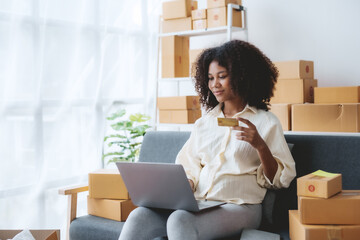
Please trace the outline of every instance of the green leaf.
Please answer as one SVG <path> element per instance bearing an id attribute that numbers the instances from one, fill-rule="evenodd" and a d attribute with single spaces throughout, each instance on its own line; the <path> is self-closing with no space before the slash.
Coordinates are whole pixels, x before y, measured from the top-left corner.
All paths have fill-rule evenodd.
<path id="1" fill-rule="evenodd" d="M 107 117 L 107 120 L 116 120 L 114 119 L 119 118 L 125 115 L 126 114 L 126 110 L 124 109 L 122 109 L 114 113 L 109 117 Z"/>
<path id="2" fill-rule="evenodd" d="M 125 154 L 122 152 L 109 152 L 111 153 L 104 154 L 102 157 L 103 161 L 105 157 L 112 156 L 120 156 Z"/>
<path id="3" fill-rule="evenodd" d="M 134 122 L 144 122 L 149 120 L 150 118 L 150 116 L 139 113 L 135 113 L 137 114 L 132 114 L 129 116 L 129 120 L 133 121 Z"/>
<path id="4" fill-rule="evenodd" d="M 123 138 L 121 139 L 128 138 L 126 136 L 118 134 L 114 134 L 106 136 L 105 135 L 104 141 L 105 141 L 110 138 Z"/>

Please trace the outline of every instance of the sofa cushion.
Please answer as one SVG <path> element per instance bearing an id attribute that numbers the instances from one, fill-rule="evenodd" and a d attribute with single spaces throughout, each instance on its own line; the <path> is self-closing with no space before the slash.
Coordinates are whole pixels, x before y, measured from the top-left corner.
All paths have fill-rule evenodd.
<path id="1" fill-rule="evenodd" d="M 276 240 L 280 240 L 280 235 L 278 234 L 268 232 L 252 229 L 244 229 L 242 232 L 240 240 Z"/>
<path id="2" fill-rule="evenodd" d="M 73 240 L 100 240 L 98 239 L 105 240 L 111 240 L 118 239 L 119 236 L 125 222 L 120 222 L 112 220 L 90 215 L 86 215 L 77 218 L 73 220 L 70 226 L 70 239 Z"/>

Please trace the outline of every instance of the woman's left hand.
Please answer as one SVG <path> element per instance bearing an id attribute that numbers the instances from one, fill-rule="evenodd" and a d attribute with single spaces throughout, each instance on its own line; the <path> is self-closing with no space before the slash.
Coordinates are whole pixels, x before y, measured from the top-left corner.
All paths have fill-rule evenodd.
<path id="1" fill-rule="evenodd" d="M 237 130 L 240 132 L 236 133 L 236 137 L 238 140 L 242 140 L 247 142 L 252 145 L 255 149 L 259 150 L 265 146 L 267 146 L 265 142 L 259 134 L 255 125 L 250 121 L 246 119 L 240 117 L 236 117 L 237 120 L 242 122 L 248 126 L 249 127 L 237 126 L 236 126 L 231 129 L 235 130 Z"/>

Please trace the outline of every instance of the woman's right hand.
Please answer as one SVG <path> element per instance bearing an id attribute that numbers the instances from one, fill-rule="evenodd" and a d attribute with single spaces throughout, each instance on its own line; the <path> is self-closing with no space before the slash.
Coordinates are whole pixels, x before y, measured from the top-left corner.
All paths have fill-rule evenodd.
<path id="1" fill-rule="evenodd" d="M 190 185 L 193 192 L 195 192 L 195 188 L 194 183 L 192 180 L 188 179 Z"/>

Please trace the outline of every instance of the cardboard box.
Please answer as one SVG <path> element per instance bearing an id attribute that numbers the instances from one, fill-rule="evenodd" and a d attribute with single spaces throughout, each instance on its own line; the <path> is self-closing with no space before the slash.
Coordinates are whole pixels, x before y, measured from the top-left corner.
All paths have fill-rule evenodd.
<path id="1" fill-rule="evenodd" d="M 201 117 L 201 110 L 159 110 L 159 122 L 161 123 L 165 123 L 184 124 L 195 123 L 196 120 Z"/>
<path id="2" fill-rule="evenodd" d="M 162 78 L 189 77 L 189 37 L 169 36 L 167 37 L 162 37 L 161 44 L 162 42 L 162 51 L 161 49 L 162 57 Z"/>
<path id="3" fill-rule="evenodd" d="M 125 221 L 132 210 L 134 210 L 136 207 L 132 202 L 131 200 L 122 200 L 104 199 L 100 199 L 90 198 L 88 195 L 87 200 L 87 204 L 88 214 L 118 221 Z"/>
<path id="4" fill-rule="evenodd" d="M 192 30 L 192 21 L 191 17 L 187 17 L 189 18 L 183 18 L 167 20 L 164 20 L 160 23 L 162 23 L 162 33 L 179 32 L 184 31 L 188 31 Z"/>
<path id="5" fill-rule="evenodd" d="M 60 240 L 60 230 L 30 230 L 31 233 L 33 237 L 37 240 Z M 1 239 L 5 240 L 14 238 L 16 235 L 23 231 L 24 230 L 0 230 L 0 239 Z"/>
<path id="6" fill-rule="evenodd" d="M 171 0 L 173 1 L 168 1 L 162 2 L 162 18 L 165 20 L 173 19 L 190 17 L 191 16 L 192 6 L 192 1 L 190 0 Z"/>
<path id="7" fill-rule="evenodd" d="M 191 7 L 192 5 L 191 10 L 197 10 L 198 8 L 198 1 L 191 1 Z"/>
<path id="8" fill-rule="evenodd" d="M 314 102 L 317 103 L 360 103 L 360 86 L 352 86 L 348 87 L 316 87 L 314 92 L 315 98 Z"/>
<path id="9" fill-rule="evenodd" d="M 299 217 L 298 210 L 289 210 L 289 235 L 291 240 L 358 240 L 360 235 L 360 225 L 305 225 L 301 223 Z"/>
<path id="10" fill-rule="evenodd" d="M 360 190 L 343 190 L 343 191 L 327 199 L 308 197 L 299 196 L 298 201 L 298 205 L 300 220 L 303 224 L 355 224 L 360 225 Z"/>
<path id="11" fill-rule="evenodd" d="M 157 99 L 157 103 L 158 109 L 163 110 L 199 110 L 200 108 L 199 96 L 176 96 L 174 97 L 160 97 Z"/>
<path id="12" fill-rule="evenodd" d="M 196 9 L 198 10 L 193 10 L 191 16 L 192 16 L 192 20 L 196 20 L 205 19 L 207 18 L 207 10 L 205 9 Z"/>
<path id="13" fill-rule="evenodd" d="M 207 0 L 207 7 L 208 9 L 213 8 L 223 7 L 228 6 L 226 5 L 230 3 L 234 4 L 241 5 L 242 1 L 240 0 Z"/>
<path id="14" fill-rule="evenodd" d="M 292 131 L 307 131 L 330 132 L 360 132 L 360 104 L 352 104 L 296 104 L 292 105 Z"/>
<path id="15" fill-rule="evenodd" d="M 275 86 L 274 95 L 271 99 L 271 103 L 313 103 L 314 101 L 314 87 L 316 87 L 318 81 L 314 79 L 278 79 Z"/>
<path id="16" fill-rule="evenodd" d="M 313 79 L 314 77 L 314 65 L 313 61 L 297 60 L 293 61 L 288 61 L 274 62 L 274 63 L 277 68 L 279 72 L 278 80 L 279 79 Z"/>
<path id="17" fill-rule="evenodd" d="M 92 198 L 97 198 L 118 199 L 130 199 L 128 192 L 121 176 L 117 169 L 101 169 L 96 171 L 89 173 L 89 196 Z"/>
<path id="18" fill-rule="evenodd" d="M 276 115 L 280 122 L 284 131 L 290 131 L 291 129 L 291 104 L 271 104 L 271 108 L 270 111 Z"/>
<path id="19" fill-rule="evenodd" d="M 193 30 L 195 30 L 206 29 L 207 27 L 207 21 L 206 19 L 202 19 L 200 20 L 194 20 L 193 23 Z"/>
<path id="20" fill-rule="evenodd" d="M 300 196 L 316 197 L 323 198 L 328 198 L 338 193 L 342 190 L 342 175 L 334 173 L 329 173 L 319 170 L 313 173 L 297 178 L 297 195 Z"/>
<path id="21" fill-rule="evenodd" d="M 227 7 L 222 7 L 218 8 L 212 8 L 207 10 L 207 18 L 208 16 L 207 22 L 208 28 L 213 28 L 217 27 L 226 26 L 227 24 Z M 238 27 L 242 27 L 242 12 L 240 11 L 233 10 L 232 26 Z"/>

